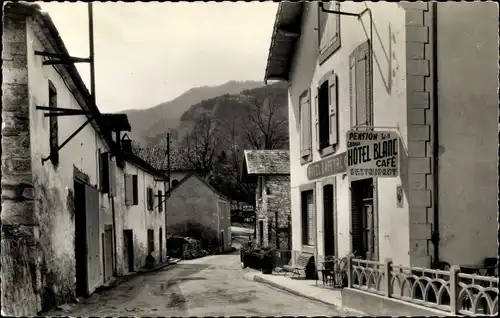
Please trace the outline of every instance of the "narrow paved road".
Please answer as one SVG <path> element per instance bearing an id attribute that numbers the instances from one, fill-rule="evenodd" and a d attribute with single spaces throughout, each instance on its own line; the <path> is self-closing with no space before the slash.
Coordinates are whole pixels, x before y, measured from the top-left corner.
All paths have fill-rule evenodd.
<path id="1" fill-rule="evenodd" d="M 50 316 L 65 315 L 76 316 L 298 316 L 329 316 L 342 314 L 332 307 L 281 291 L 260 283 L 246 280 L 243 275 L 247 270 L 240 269 L 239 255 L 217 255 L 180 263 L 164 270 L 135 277 L 114 289 L 95 295 L 66 311 L 55 311 L 46 314 Z"/>

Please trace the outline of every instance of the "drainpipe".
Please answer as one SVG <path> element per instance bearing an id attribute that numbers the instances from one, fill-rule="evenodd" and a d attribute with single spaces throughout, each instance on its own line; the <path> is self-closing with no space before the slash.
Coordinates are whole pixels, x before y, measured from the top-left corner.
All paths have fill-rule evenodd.
<path id="1" fill-rule="evenodd" d="M 439 233 L 439 125 L 438 94 L 438 76 L 437 65 L 438 61 L 437 57 L 437 4 L 436 2 L 429 3 L 432 7 L 432 54 L 432 80 L 433 84 L 432 86 L 433 126 L 433 164 L 434 168 L 433 175 L 433 202 L 434 206 L 433 221 L 434 230 L 431 238 L 434 248 L 433 263 L 436 264 L 440 261 L 439 248 L 439 240 L 440 242 Z"/>

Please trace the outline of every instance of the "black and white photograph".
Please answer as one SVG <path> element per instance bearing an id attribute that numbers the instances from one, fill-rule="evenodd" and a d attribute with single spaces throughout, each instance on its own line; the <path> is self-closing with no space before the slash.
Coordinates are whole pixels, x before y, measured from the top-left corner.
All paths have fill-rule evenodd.
<path id="1" fill-rule="evenodd" d="M 499 287 L 500 122 L 499 101 L 499 4 L 493 1 L 313 1 L 94 1 L 4 1 L 2 8 L 1 195 L 1 316 L 159 317 L 400 316 L 498 316 Z"/>

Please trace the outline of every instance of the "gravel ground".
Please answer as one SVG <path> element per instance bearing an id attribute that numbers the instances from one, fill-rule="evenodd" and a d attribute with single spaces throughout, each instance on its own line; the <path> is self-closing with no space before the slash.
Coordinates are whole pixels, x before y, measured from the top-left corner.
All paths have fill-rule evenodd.
<path id="1" fill-rule="evenodd" d="M 47 316 L 193 316 L 326 316 L 347 314 L 320 302 L 315 302 L 268 286 L 260 283 L 246 280 L 243 276 L 246 270 L 240 268 L 239 255 L 218 255 L 183 262 L 153 273 L 139 275 L 113 289 L 92 296 L 81 303 L 62 310 L 46 313 Z"/>

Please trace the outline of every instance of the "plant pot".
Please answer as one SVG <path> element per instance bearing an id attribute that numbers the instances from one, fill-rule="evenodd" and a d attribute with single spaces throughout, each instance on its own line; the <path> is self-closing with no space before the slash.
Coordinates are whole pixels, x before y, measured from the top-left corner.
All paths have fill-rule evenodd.
<path id="1" fill-rule="evenodd" d="M 271 256 L 266 256 L 268 255 L 261 257 L 261 269 L 263 274 L 272 274 L 273 268 L 273 257 Z"/>

